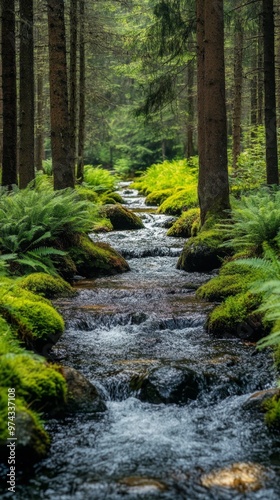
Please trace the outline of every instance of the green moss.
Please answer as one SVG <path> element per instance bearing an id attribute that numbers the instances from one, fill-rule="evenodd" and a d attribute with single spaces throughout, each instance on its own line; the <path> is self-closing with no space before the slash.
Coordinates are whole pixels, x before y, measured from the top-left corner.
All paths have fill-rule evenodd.
<path id="1" fill-rule="evenodd" d="M 98 233 L 106 232 L 110 232 L 113 230 L 113 226 L 111 222 L 108 218 L 99 218 L 98 220 L 94 222 L 93 228 L 93 232 Z"/>
<path id="2" fill-rule="evenodd" d="M 266 328 L 262 321 L 262 316 L 256 311 L 261 302 L 261 297 L 258 295 L 253 295 L 248 292 L 245 293 L 240 293 L 234 296 L 230 296 L 221 304 L 214 309 L 210 314 L 207 323 L 208 332 L 214 335 L 223 336 L 235 336 L 249 340 L 257 340 L 265 334 Z"/>
<path id="3" fill-rule="evenodd" d="M 141 219 L 131 211 L 119 204 L 114 205 L 106 205 L 102 207 L 101 211 L 101 215 L 107 218 L 111 221 L 114 230 L 120 230 L 139 229 L 144 228 L 143 223 Z"/>
<path id="4" fill-rule="evenodd" d="M 64 321 L 58 312 L 50 305 L 41 301 L 35 301 L 22 297 L 16 297 L 10 294 L 6 294 L 4 298 L 0 300 L 0 312 L 5 319 L 11 324 L 16 331 L 20 339 L 24 341 L 28 347 L 32 347 L 40 351 L 48 346 L 48 348 L 56 342 L 63 332 L 64 328 Z"/>
<path id="5" fill-rule="evenodd" d="M 280 391 L 278 394 L 267 400 L 263 403 L 263 407 L 265 411 L 265 421 L 268 426 L 273 428 L 280 429 Z"/>
<path id="6" fill-rule="evenodd" d="M 197 290 L 196 294 L 198 298 L 202 298 L 211 301 L 220 301 L 231 295 L 236 295 L 242 292 L 246 292 L 252 284 L 254 282 L 262 277 L 262 273 L 258 272 L 254 269 L 241 265 L 234 261 L 232 261 L 223 265 L 218 276 L 214 277 L 210 281 L 203 285 Z"/>
<path id="7" fill-rule="evenodd" d="M 192 208 L 183 213 L 171 227 L 167 232 L 167 236 L 180 237 L 184 237 L 189 238 L 192 234 L 192 230 L 194 222 L 199 221 L 199 212 L 200 214 L 199 208 Z"/>
<path id="8" fill-rule="evenodd" d="M 220 232 L 216 229 L 202 230 L 198 235 L 189 239 L 186 243 L 177 264 L 177 268 L 182 269 L 188 272 L 207 272 L 212 270 L 221 266 L 223 258 L 229 253 L 229 249 L 226 249 L 221 246 L 223 240 Z"/>
<path id="9" fill-rule="evenodd" d="M 173 194 L 174 194 L 174 189 L 170 188 L 171 189 L 165 189 L 154 191 L 153 191 L 147 196 L 145 200 L 145 204 L 149 206 L 160 205 L 169 197 Z"/>
<path id="10" fill-rule="evenodd" d="M 75 290 L 65 281 L 60 277 L 54 277 L 50 275 L 43 273 L 33 273 L 19 280 L 18 284 L 21 288 L 26 289 L 50 299 L 54 299 L 60 297 L 71 297 L 75 295 Z"/>
<path id="11" fill-rule="evenodd" d="M 75 244 L 69 251 L 71 257 L 74 261 L 77 267 L 78 273 L 89 278 L 93 278 L 102 275 L 109 275 L 130 270 L 129 266 L 123 257 L 109 245 L 105 243 L 99 243 L 93 242 L 87 235 L 77 235 L 75 239 Z"/>
<path id="12" fill-rule="evenodd" d="M 163 213 L 173 215 L 180 215 L 183 211 L 198 205 L 197 190 L 197 185 L 193 184 L 184 189 L 179 190 L 174 194 L 167 198 L 160 206 L 158 210 L 159 213 Z"/>
<path id="13" fill-rule="evenodd" d="M 102 203 L 103 204 L 117 204 L 115 203 L 123 204 L 124 202 L 123 198 L 122 197 L 119 193 L 115 192 L 110 192 L 103 194 L 101 197 L 100 195 L 100 200 Z"/>
<path id="14" fill-rule="evenodd" d="M 98 194 L 92 189 L 77 185 L 76 188 L 77 191 L 80 198 L 81 199 L 90 201 L 94 203 L 97 203 L 98 199 Z"/>

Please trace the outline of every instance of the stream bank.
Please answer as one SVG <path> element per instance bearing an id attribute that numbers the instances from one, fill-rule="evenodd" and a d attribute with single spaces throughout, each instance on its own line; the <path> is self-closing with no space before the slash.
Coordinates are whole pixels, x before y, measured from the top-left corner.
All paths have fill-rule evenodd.
<path id="1" fill-rule="evenodd" d="M 108 242 L 128 260 L 131 271 L 125 274 L 78 282 L 78 297 L 57 301 L 67 325 L 66 332 L 53 350 L 53 358 L 78 370 L 96 386 L 106 401 L 107 410 L 103 415 L 84 411 L 60 420 L 52 419 L 47 426 L 52 439 L 50 455 L 36 466 L 33 476 L 18 483 L 15 499 L 86 499 L 107 500 L 148 498 L 153 499 L 278 499 L 280 495 L 279 469 L 280 465 L 279 439 L 264 426 L 262 413 L 247 410 L 246 405 L 251 393 L 275 386 L 275 377 L 268 354 L 256 350 L 254 345 L 236 340 L 211 338 L 204 330 L 206 316 L 212 305 L 194 297 L 195 288 L 210 278 L 210 274 L 188 273 L 176 269 L 176 264 L 185 240 L 165 237 L 168 216 L 155 214 L 155 210 L 145 208 L 143 199 L 125 185 L 122 192 L 128 207 L 140 214 L 144 224 L 143 230 L 119 231 L 92 237 L 101 242 Z M 226 486 L 221 480 L 218 486 L 212 473 L 226 468 L 228 476 L 236 477 L 236 470 L 243 471 L 247 478 L 234 483 L 234 488 Z M 191 375 L 190 385 L 194 392 L 185 393 L 186 375 Z"/>

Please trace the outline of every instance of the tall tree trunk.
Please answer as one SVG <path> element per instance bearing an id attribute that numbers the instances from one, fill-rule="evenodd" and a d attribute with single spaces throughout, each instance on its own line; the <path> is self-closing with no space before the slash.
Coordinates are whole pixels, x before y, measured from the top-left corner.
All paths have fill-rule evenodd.
<path id="1" fill-rule="evenodd" d="M 225 94 L 224 38 L 223 0 L 197 0 L 198 12 L 198 69 L 199 123 L 199 181 L 198 190 L 202 227 L 208 217 L 223 217 L 225 209 L 229 209 L 229 191 L 227 161 L 227 128 Z M 202 28 L 204 22 L 204 37 L 202 42 Z"/>
<path id="2" fill-rule="evenodd" d="M 43 91 L 44 87 L 44 81 L 42 71 L 38 67 L 37 80 L 37 114 L 36 129 L 35 152 L 35 166 L 37 170 L 43 170 L 43 161 L 45 156 L 44 153 L 44 95 Z"/>
<path id="3" fill-rule="evenodd" d="M 69 71 L 70 80 L 69 84 L 70 90 L 70 137 L 72 152 L 73 165 L 72 166 L 74 175 L 75 177 L 76 150 L 76 126 L 77 92 L 77 33 L 77 22 L 78 18 L 77 13 L 77 0 L 71 0 L 70 9 L 70 73 Z"/>
<path id="4" fill-rule="evenodd" d="M 49 40 L 50 89 L 51 140 L 52 156 L 54 180 L 54 189 L 63 189 L 69 187 L 74 188 L 74 180 L 70 142 L 70 133 L 68 103 L 67 75 L 66 54 L 65 26 L 64 17 L 64 0 L 48 0 L 48 18 Z"/>
<path id="5" fill-rule="evenodd" d="M 194 59 L 188 63 L 187 78 L 187 111 L 188 115 L 187 120 L 187 136 L 186 153 L 186 157 L 189 158 L 194 155 L 194 87 Z"/>
<path id="6" fill-rule="evenodd" d="M 17 183 L 17 107 L 16 78 L 16 62 L 15 39 L 15 4 L 14 0 L 2 2 L 2 80 L 3 102 L 3 151 L 2 174 L 2 185 L 10 187 Z"/>
<path id="7" fill-rule="evenodd" d="M 237 170 L 237 164 L 238 158 L 241 152 L 241 123 L 242 101 L 242 96 L 243 74 L 242 68 L 243 60 L 243 26 L 242 21 L 240 18 L 240 14 L 236 14 L 238 15 L 235 25 L 234 48 L 234 89 L 233 112 L 232 120 L 233 126 L 233 168 Z"/>
<path id="8" fill-rule="evenodd" d="M 84 0 L 80 0 L 80 10 L 79 15 L 80 21 L 79 44 L 79 86 L 79 119 L 78 142 L 78 151 L 77 174 L 77 178 L 79 182 L 82 182 L 84 174 L 84 151 L 85 129 L 85 41 L 84 37 L 85 21 L 85 5 Z"/>
<path id="9" fill-rule="evenodd" d="M 279 184 L 278 162 L 277 139 L 276 110 L 276 98 L 275 75 L 274 33 L 274 25 L 273 0 L 263 0 L 263 24 L 264 46 L 264 80 L 265 102 L 265 124 L 266 146 L 266 162 L 267 184 Z"/>
<path id="10" fill-rule="evenodd" d="M 35 178 L 34 159 L 34 50 L 33 27 L 33 0 L 25 0 L 20 3 L 20 114 L 19 118 L 20 132 L 19 161 L 19 184 L 20 188 L 24 188 Z"/>
<path id="11" fill-rule="evenodd" d="M 256 48 L 257 47 L 253 46 L 251 60 L 252 77 L 250 81 L 250 98 L 251 96 L 250 103 L 251 101 L 250 108 L 250 121 L 251 127 L 255 127 L 257 124 L 257 55 Z"/>
<path id="12" fill-rule="evenodd" d="M 257 92 L 258 96 L 257 97 L 258 104 L 257 121 L 258 125 L 263 125 L 264 120 L 263 117 L 264 105 L 263 101 L 264 101 L 263 97 L 264 89 L 263 66 L 264 62 L 263 61 L 264 54 L 263 53 L 263 28 L 261 16 L 260 17 L 259 25 L 258 42 L 258 67 L 257 80 L 258 78 Z"/>

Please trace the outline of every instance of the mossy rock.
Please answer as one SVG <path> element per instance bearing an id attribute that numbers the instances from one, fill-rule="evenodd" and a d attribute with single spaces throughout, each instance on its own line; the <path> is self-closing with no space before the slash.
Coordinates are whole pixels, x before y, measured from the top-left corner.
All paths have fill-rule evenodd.
<path id="1" fill-rule="evenodd" d="M 83 199 L 90 201 L 94 203 L 97 203 L 98 201 L 98 195 L 94 190 L 81 186 L 76 186 L 76 189 L 80 199 L 85 200 Z"/>
<path id="2" fill-rule="evenodd" d="M 108 218 L 100 218 L 94 222 L 93 228 L 93 232 L 96 233 L 105 233 L 110 232 L 113 230 L 113 226 L 111 222 Z"/>
<path id="3" fill-rule="evenodd" d="M 19 285 L 21 288 L 29 290 L 33 292 L 49 299 L 55 299 L 59 297 L 73 297 L 76 293 L 74 289 L 64 280 L 60 277 L 56 277 L 49 275 L 45 273 L 34 273 L 25 277 L 19 281 Z"/>
<path id="4" fill-rule="evenodd" d="M 115 250 L 109 245 L 105 243 L 94 242 L 86 235 L 81 235 L 77 234 L 73 243 L 73 245 L 69 250 L 69 254 L 75 263 L 78 273 L 87 278 L 94 278 L 103 275 L 111 275 L 127 271 L 129 270 L 129 266 L 125 259 Z"/>
<path id="5" fill-rule="evenodd" d="M 104 205 L 101 209 L 101 215 L 109 219 L 111 222 L 114 230 L 121 230 L 140 229 L 144 227 L 142 220 L 136 215 L 131 211 L 119 204 L 112 205 Z"/>
<path id="6" fill-rule="evenodd" d="M 20 339 L 23 340 L 27 347 L 31 348 L 42 354 L 47 354 L 51 347 L 58 341 L 64 330 L 64 321 L 60 315 L 50 304 L 43 302 L 44 299 L 40 297 L 41 300 L 36 301 L 27 297 L 22 296 L 18 297 L 11 294 L 5 294 L 4 298 L 0 302 L 0 313 L 15 330 Z M 27 294 L 32 294 L 29 291 L 21 290 Z"/>
<path id="7" fill-rule="evenodd" d="M 31 354 L 23 351 L 17 354 L 10 353 L 0 357 L 0 378 L 2 387 L 14 387 L 16 391 L 17 396 L 26 401 L 33 409 L 46 412 L 56 413 L 60 411 L 65 407 L 66 401 L 67 387 L 66 382 L 58 366 L 49 364 L 41 357 L 34 358 Z"/>
<path id="8" fill-rule="evenodd" d="M 199 208 L 192 208 L 183 213 L 175 222 L 167 232 L 167 236 L 176 237 L 181 237 L 188 238 L 192 236 L 192 228 L 195 222 L 199 220 L 200 216 L 200 212 Z"/>
<path id="9" fill-rule="evenodd" d="M 236 261 L 231 261 L 224 264 L 220 270 L 219 275 L 213 278 L 208 282 L 203 285 L 197 290 L 196 295 L 198 298 L 202 298 L 209 301 L 221 301 L 232 295 L 236 295 L 242 292 L 246 292 L 255 281 L 262 278 L 262 273 L 245 265 L 241 265 Z"/>
<path id="10" fill-rule="evenodd" d="M 171 189 L 165 189 L 156 191 L 152 191 L 146 198 L 144 203 L 148 206 L 162 205 L 161 204 L 174 193 L 174 189 L 169 188 Z"/>
<path id="11" fill-rule="evenodd" d="M 101 200 L 102 204 L 116 204 L 116 203 L 120 204 L 124 204 L 125 202 L 121 195 L 119 193 L 115 192 L 104 193 L 100 198 L 100 202 Z"/>
<path id="12" fill-rule="evenodd" d="M 269 332 L 268 327 L 264 322 L 262 315 L 257 310 L 261 303 L 261 296 L 247 292 L 245 293 L 241 293 L 234 296 L 230 296 L 222 303 L 216 307 L 214 309 L 210 314 L 207 321 L 207 329 L 210 334 L 221 337 L 237 337 L 244 340 L 257 341 Z"/>
<path id="13" fill-rule="evenodd" d="M 50 439 L 38 414 L 29 408 L 23 400 L 16 398 L 15 401 L 16 415 L 14 420 L 16 431 L 16 465 L 22 467 L 29 466 L 46 456 L 50 445 Z M 13 453 L 13 448 L 7 449 L 7 438 L 12 436 L 8 436 L 7 422 L 7 413 L 8 403 L 6 390 L 0 390 L 0 461 L 7 465 L 7 456 Z M 9 444 L 13 443 L 10 440 Z"/>
<path id="14" fill-rule="evenodd" d="M 265 412 L 265 421 L 268 426 L 274 429 L 280 430 L 280 390 L 278 390 L 277 394 L 263 402 L 263 408 Z"/>
<path id="15" fill-rule="evenodd" d="M 189 208 L 196 207 L 198 204 L 197 189 L 197 185 L 191 185 L 186 188 L 179 190 L 175 193 L 167 198 L 160 206 L 157 213 L 162 213 L 172 215 L 180 215 L 184 211 L 188 210 Z"/>
<path id="16" fill-rule="evenodd" d="M 207 272 L 220 267 L 223 259 L 230 253 L 230 249 L 226 249 L 221 246 L 222 242 L 223 242 L 221 234 L 217 229 L 210 229 L 208 230 L 203 230 L 196 236 L 189 239 L 185 244 L 177 264 L 177 268 L 190 272 Z"/>

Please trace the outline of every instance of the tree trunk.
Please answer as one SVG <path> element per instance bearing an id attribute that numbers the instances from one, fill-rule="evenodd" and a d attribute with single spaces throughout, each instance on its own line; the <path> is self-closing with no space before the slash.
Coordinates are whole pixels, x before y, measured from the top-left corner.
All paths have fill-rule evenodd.
<path id="1" fill-rule="evenodd" d="M 85 46 L 84 33 L 85 25 L 84 21 L 85 15 L 85 9 L 84 0 L 80 0 L 80 10 L 79 14 L 80 22 L 79 47 L 80 62 L 79 63 L 79 119 L 78 142 L 78 153 L 77 174 L 77 178 L 79 182 L 83 182 L 84 168 L 84 150 L 85 128 Z"/>
<path id="2" fill-rule="evenodd" d="M 266 163 L 267 183 L 268 185 L 279 184 L 278 163 L 277 140 L 276 109 L 275 67 L 274 40 L 274 25 L 273 0 L 263 0 L 263 24 L 264 46 L 264 82 L 265 104 L 265 124 L 266 146 Z"/>
<path id="3" fill-rule="evenodd" d="M 77 0 L 71 0 L 70 9 L 70 74 L 69 72 L 70 78 L 69 86 L 70 88 L 70 137 L 72 152 L 72 157 L 73 161 L 72 168 L 75 177 L 76 150 L 76 120 L 77 98 Z"/>
<path id="4" fill-rule="evenodd" d="M 36 129 L 35 152 L 35 166 L 37 170 L 43 170 L 43 160 L 45 156 L 44 151 L 44 99 L 43 90 L 44 84 L 43 75 L 39 67 L 37 77 L 37 116 Z"/>
<path id="5" fill-rule="evenodd" d="M 19 184 L 20 188 L 25 188 L 35 178 L 34 159 L 34 61 L 33 16 L 33 0 L 26 0 L 20 3 L 20 118 L 19 116 L 20 132 L 19 161 Z"/>
<path id="6" fill-rule="evenodd" d="M 263 28 L 262 23 L 260 18 L 259 26 L 258 41 L 258 70 L 257 77 L 258 81 L 257 90 L 257 95 L 258 93 L 257 100 L 258 104 L 257 121 L 258 125 L 263 125 L 263 108 L 264 110 L 263 101 L 263 91 L 264 91 L 263 87 L 264 83 L 263 72 Z"/>
<path id="7" fill-rule="evenodd" d="M 199 181 L 198 190 L 202 227 L 208 217 L 224 217 L 224 210 L 229 209 L 229 191 L 227 161 L 227 132 L 225 90 L 224 41 L 223 4 L 223 0 L 197 0 L 198 38 L 198 90 L 199 104 L 198 108 L 199 118 Z"/>
<path id="8" fill-rule="evenodd" d="M 63 189 L 69 187 L 74 188 L 74 178 L 72 164 L 73 164 L 70 143 L 70 133 L 68 103 L 67 78 L 66 51 L 64 12 L 64 0 L 48 0 L 48 18 L 49 40 L 50 89 L 51 140 L 52 157 L 54 180 L 54 190 Z"/>
<path id="9" fill-rule="evenodd" d="M 2 2 L 2 80 L 3 102 L 3 152 L 2 175 L 2 185 L 10 187 L 17 184 L 17 110 L 16 106 L 17 102 L 16 83 L 16 64 L 15 41 L 15 4 L 14 0 Z"/>
<path id="10" fill-rule="evenodd" d="M 243 58 L 243 27 L 241 19 L 239 18 L 240 14 L 236 14 L 238 15 L 235 25 L 234 48 L 234 89 L 233 112 L 232 122 L 233 126 L 233 168 L 237 170 L 237 161 L 239 156 L 241 152 L 241 123 L 242 101 L 242 96 L 243 74 L 242 68 Z"/>
<path id="11" fill-rule="evenodd" d="M 188 115 L 187 120 L 187 138 L 186 157 L 189 158 L 194 155 L 194 87 L 193 89 L 194 83 L 194 62 L 193 60 L 188 63 L 187 78 L 187 111 Z"/>

